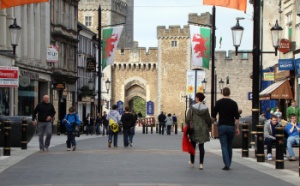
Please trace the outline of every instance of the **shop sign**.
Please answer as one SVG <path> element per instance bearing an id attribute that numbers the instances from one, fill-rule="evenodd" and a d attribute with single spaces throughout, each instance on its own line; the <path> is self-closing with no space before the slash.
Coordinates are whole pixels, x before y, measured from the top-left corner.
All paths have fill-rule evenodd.
<path id="1" fill-rule="evenodd" d="M 86 63 L 86 68 L 87 72 L 96 72 L 96 59 L 94 58 L 87 58 Z"/>
<path id="2" fill-rule="evenodd" d="M 263 73 L 263 80 L 266 81 L 274 81 L 274 72 L 267 72 Z"/>
<path id="3" fill-rule="evenodd" d="M 17 88 L 19 84 L 19 69 L 18 67 L 6 66 L 0 66 L 0 87 L 15 87 Z"/>
<path id="4" fill-rule="evenodd" d="M 58 62 L 58 56 L 59 58 L 58 51 L 59 51 L 58 46 L 53 45 L 49 45 L 47 49 L 47 53 L 46 58 L 47 62 Z"/>
<path id="5" fill-rule="evenodd" d="M 39 74 L 34 72 L 32 72 L 25 70 L 20 69 L 19 72 L 20 72 L 20 76 L 26 76 L 30 77 L 31 80 L 39 80 Z"/>
<path id="6" fill-rule="evenodd" d="M 300 58 L 298 58 L 294 60 L 295 71 L 295 75 L 298 76 L 300 76 Z"/>
<path id="7" fill-rule="evenodd" d="M 278 69 L 281 71 L 290 70 L 294 70 L 294 59 L 292 58 L 288 59 L 279 59 L 278 62 Z"/>
<path id="8" fill-rule="evenodd" d="M 61 90 L 65 89 L 65 83 L 54 83 L 53 85 L 53 89 Z"/>
<path id="9" fill-rule="evenodd" d="M 274 80 L 278 80 L 283 79 L 290 77 L 290 71 L 281 71 L 276 73 L 275 72 Z"/>
<path id="10" fill-rule="evenodd" d="M 283 53 L 289 52 L 291 49 L 291 42 L 287 39 L 282 39 L 281 38 L 280 43 L 278 50 Z"/>
<path id="11" fill-rule="evenodd" d="M 154 115 L 154 103 L 152 101 L 148 101 L 147 104 L 147 109 L 146 107 L 147 111 L 147 115 Z"/>

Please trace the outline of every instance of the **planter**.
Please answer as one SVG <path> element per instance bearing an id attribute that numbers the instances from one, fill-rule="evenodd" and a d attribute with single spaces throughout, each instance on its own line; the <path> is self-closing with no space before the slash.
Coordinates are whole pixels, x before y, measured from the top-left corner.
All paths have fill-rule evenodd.
<path id="1" fill-rule="evenodd" d="M 27 130 L 27 138 L 28 144 L 36 132 L 36 126 L 33 126 L 32 123 L 32 117 L 28 116 L 0 116 L 0 122 L 2 123 L 0 126 L 0 146 L 3 147 L 4 136 L 3 133 L 4 121 L 6 120 L 10 120 L 11 122 L 11 147 L 21 147 L 21 141 L 22 119 L 25 117 L 27 120 L 27 125 L 28 123 Z"/>

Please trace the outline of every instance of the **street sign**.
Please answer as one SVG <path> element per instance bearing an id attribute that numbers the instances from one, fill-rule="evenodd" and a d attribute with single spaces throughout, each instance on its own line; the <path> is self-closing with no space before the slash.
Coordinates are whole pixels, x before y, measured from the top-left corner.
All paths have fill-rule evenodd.
<path id="1" fill-rule="evenodd" d="M 280 45 L 278 49 L 280 52 L 285 53 L 290 51 L 291 49 L 291 42 L 287 39 L 281 39 L 280 41 Z"/>
<path id="2" fill-rule="evenodd" d="M 58 56 L 59 58 L 58 51 L 58 46 L 53 45 L 49 45 L 47 49 L 47 54 L 46 58 L 47 62 L 58 62 Z"/>
<path id="3" fill-rule="evenodd" d="M 19 69 L 18 67 L 6 66 L 0 66 L 0 87 L 18 87 L 19 83 Z"/>
<path id="4" fill-rule="evenodd" d="M 53 83 L 53 89 L 61 90 L 65 89 L 65 83 Z"/>

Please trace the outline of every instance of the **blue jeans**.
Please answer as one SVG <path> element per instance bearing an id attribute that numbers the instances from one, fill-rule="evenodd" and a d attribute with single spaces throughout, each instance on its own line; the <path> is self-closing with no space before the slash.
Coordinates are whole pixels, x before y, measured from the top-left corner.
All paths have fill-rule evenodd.
<path id="1" fill-rule="evenodd" d="M 235 134 L 235 126 L 219 125 L 218 128 L 219 140 L 221 145 L 223 161 L 225 165 L 225 166 L 230 167 L 232 159 L 232 145 Z"/>
<path id="2" fill-rule="evenodd" d="M 299 146 L 299 140 L 298 138 L 300 137 L 296 136 L 290 136 L 289 138 L 288 136 L 287 143 L 287 147 L 290 157 L 295 157 L 295 156 L 292 146 L 294 144 L 298 144 Z"/>
<path id="3" fill-rule="evenodd" d="M 66 145 L 67 143 L 67 148 L 71 148 L 71 144 L 73 147 L 76 146 L 75 136 L 71 134 L 73 133 L 71 131 L 67 131 L 67 138 Z"/>
<path id="4" fill-rule="evenodd" d="M 109 131 L 108 141 L 112 142 L 112 137 L 113 139 L 113 143 L 114 147 L 117 147 L 118 145 L 118 131 L 116 132 L 114 132 L 110 130 Z"/>
<path id="5" fill-rule="evenodd" d="M 129 142 L 132 143 L 133 141 L 133 137 L 135 134 L 135 127 L 131 127 L 129 131 L 129 136 L 128 134 L 129 138 Z"/>
<path id="6" fill-rule="evenodd" d="M 123 137 L 124 147 L 128 147 L 129 143 L 129 140 L 130 128 L 123 128 Z"/>
<path id="7" fill-rule="evenodd" d="M 171 128 L 172 126 L 171 125 L 167 125 L 167 135 L 170 135 L 171 133 Z"/>

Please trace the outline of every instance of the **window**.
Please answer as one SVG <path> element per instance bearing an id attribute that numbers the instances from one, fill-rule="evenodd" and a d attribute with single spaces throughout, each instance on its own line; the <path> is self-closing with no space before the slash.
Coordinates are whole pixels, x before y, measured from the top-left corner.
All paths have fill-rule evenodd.
<path id="1" fill-rule="evenodd" d="M 171 47 L 177 47 L 177 41 L 171 41 Z"/>
<path id="2" fill-rule="evenodd" d="M 288 12 L 290 13 L 286 14 L 286 24 L 290 26 L 291 24 L 292 26 L 292 12 Z"/>
<path id="3" fill-rule="evenodd" d="M 67 3 L 66 8 L 66 27 L 69 28 L 70 28 L 70 7 Z"/>
<path id="4" fill-rule="evenodd" d="M 55 0 L 55 6 L 54 4 L 55 8 L 55 16 L 54 14 L 55 18 L 55 23 L 58 24 L 59 22 L 59 0 Z"/>
<path id="5" fill-rule="evenodd" d="M 85 24 L 87 27 L 91 27 L 92 25 L 92 17 L 90 16 L 85 16 Z"/>
<path id="6" fill-rule="evenodd" d="M 248 54 L 246 53 L 242 53 L 242 59 L 248 59 Z"/>
<path id="7" fill-rule="evenodd" d="M 65 15 L 65 2 L 62 1 L 61 14 L 61 24 L 64 25 Z"/>

